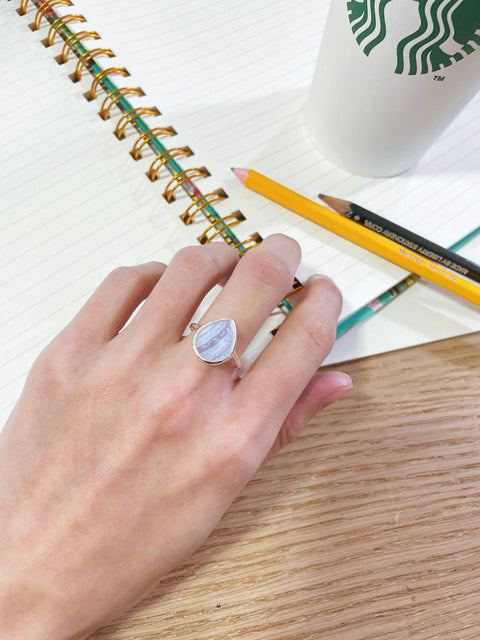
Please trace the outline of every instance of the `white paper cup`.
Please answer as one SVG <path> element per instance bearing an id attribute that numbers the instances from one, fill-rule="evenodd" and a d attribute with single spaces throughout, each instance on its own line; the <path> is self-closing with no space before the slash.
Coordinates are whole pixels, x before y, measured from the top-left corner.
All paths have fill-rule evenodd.
<path id="1" fill-rule="evenodd" d="M 440 134 L 480 88 L 480 0 L 332 0 L 305 113 L 306 127 L 319 151 L 336 166 L 354 174 L 370 177 L 385 177 L 400 173 L 414 166 Z"/>

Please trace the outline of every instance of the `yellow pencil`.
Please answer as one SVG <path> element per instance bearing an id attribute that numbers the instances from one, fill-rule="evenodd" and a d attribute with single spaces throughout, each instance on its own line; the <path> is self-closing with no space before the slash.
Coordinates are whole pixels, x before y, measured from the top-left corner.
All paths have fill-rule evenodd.
<path id="1" fill-rule="evenodd" d="M 289 189 L 253 170 L 235 168 L 233 170 L 238 179 L 247 187 L 256 192 L 348 240 L 407 270 L 425 278 L 451 292 L 475 304 L 480 306 L 480 286 L 463 278 L 455 273 L 396 243 L 378 234 L 299 194 Z"/>

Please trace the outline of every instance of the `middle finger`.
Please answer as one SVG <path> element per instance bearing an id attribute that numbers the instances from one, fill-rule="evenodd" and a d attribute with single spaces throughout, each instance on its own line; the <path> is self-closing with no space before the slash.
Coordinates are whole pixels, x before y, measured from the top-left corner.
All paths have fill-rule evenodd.
<path id="1" fill-rule="evenodd" d="M 237 342 L 236 349 L 239 355 L 244 351 L 272 311 L 291 290 L 294 276 L 300 262 L 301 252 L 299 245 L 295 240 L 281 234 L 276 234 L 266 238 L 259 246 L 245 254 L 238 264 L 222 290 L 200 321 L 201 325 L 220 318 L 232 318 L 237 326 Z"/>

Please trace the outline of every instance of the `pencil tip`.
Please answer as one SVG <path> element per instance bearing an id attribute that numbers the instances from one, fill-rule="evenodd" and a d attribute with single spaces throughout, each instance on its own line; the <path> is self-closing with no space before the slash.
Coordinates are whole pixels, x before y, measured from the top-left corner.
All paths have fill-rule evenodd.
<path id="1" fill-rule="evenodd" d="M 351 203 L 348 201 L 323 194 L 319 194 L 318 197 L 329 207 L 338 213 L 344 214 L 349 211 Z"/>
<path id="2" fill-rule="evenodd" d="M 244 183 L 248 175 L 248 171 L 247 169 L 237 168 L 231 168 L 233 172 L 239 180 L 243 183 Z"/>

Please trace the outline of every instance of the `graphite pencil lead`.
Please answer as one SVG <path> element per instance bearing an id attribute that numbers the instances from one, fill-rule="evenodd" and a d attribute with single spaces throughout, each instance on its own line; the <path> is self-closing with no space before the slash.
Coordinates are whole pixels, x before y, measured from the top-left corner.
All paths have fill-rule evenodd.
<path id="1" fill-rule="evenodd" d="M 319 194 L 318 197 L 328 206 L 339 214 L 344 215 L 349 212 L 350 212 L 352 203 L 346 200 L 329 196 L 324 194 Z"/>

